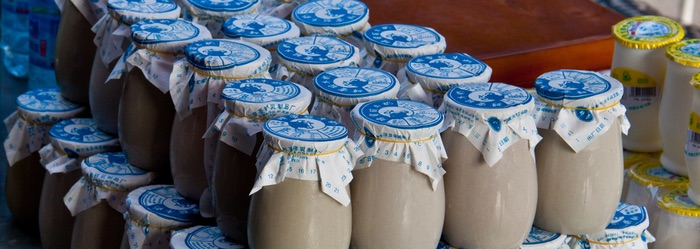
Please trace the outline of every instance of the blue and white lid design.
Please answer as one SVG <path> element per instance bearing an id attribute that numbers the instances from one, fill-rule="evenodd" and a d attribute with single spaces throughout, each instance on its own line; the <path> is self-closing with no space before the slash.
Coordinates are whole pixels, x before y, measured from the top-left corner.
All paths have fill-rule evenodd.
<path id="1" fill-rule="evenodd" d="M 466 111 L 475 113 L 484 113 L 492 115 L 503 112 L 507 112 L 505 116 L 509 117 L 516 114 L 525 111 L 525 114 L 534 107 L 534 101 L 533 96 L 522 88 L 502 83 L 473 83 L 452 88 L 446 95 L 445 102 L 450 110 L 458 114 Z"/>
<path id="2" fill-rule="evenodd" d="M 283 63 L 295 62 L 301 64 L 332 64 L 350 60 L 359 62 L 359 49 L 344 41 L 333 37 L 323 37 L 313 36 L 311 37 L 301 37 L 283 41 L 278 47 L 278 55 Z"/>
<path id="3" fill-rule="evenodd" d="M 253 13 L 256 13 L 261 0 L 187 0 L 182 2 L 189 14 L 200 18 L 225 19 L 237 15 Z"/>
<path id="4" fill-rule="evenodd" d="M 181 20 L 159 19 L 157 20 L 146 20 L 135 23 L 131 27 L 131 32 L 132 40 L 136 46 L 141 47 L 155 51 L 160 51 L 172 53 L 184 53 L 184 48 L 191 43 L 197 41 L 207 39 L 211 39 L 211 33 L 206 27 L 187 21 Z"/>
<path id="5" fill-rule="evenodd" d="M 244 245 L 234 243 L 225 238 L 218 227 L 204 226 L 195 226 L 187 229 L 174 231 L 170 243 L 170 248 L 175 249 L 188 249 L 192 248 L 211 249 L 241 249 L 248 248 Z"/>
<path id="6" fill-rule="evenodd" d="M 395 98 L 399 89 L 399 85 L 396 78 L 391 73 L 376 69 L 352 67 L 342 67 L 329 70 L 319 74 L 314 79 L 314 87 L 317 97 L 334 104 L 343 105 L 355 105 L 359 103 L 377 99 L 384 99 Z"/>
<path id="7" fill-rule="evenodd" d="M 300 28 L 303 34 L 309 36 L 317 35 L 322 36 L 342 36 L 350 34 L 361 29 L 367 24 L 369 17 L 369 9 L 365 4 L 359 1 L 351 0 L 320 0 L 318 1 L 310 1 L 296 7 L 293 12 L 291 18 Z"/>
<path id="8" fill-rule="evenodd" d="M 444 37 L 431 28 L 405 24 L 384 24 L 374 26 L 364 32 L 364 37 L 365 45 L 369 54 L 382 59 L 401 60 L 407 61 L 421 55 L 438 54 L 443 53 L 446 48 L 446 42 Z"/>
<path id="9" fill-rule="evenodd" d="M 264 120 L 281 115 L 288 114 L 297 114 L 304 111 L 309 104 L 311 98 L 311 94 L 308 90 L 293 82 L 270 79 L 257 78 L 255 79 L 248 79 L 227 84 L 224 88 L 222 95 L 226 108 L 238 116 Z"/>
<path id="10" fill-rule="evenodd" d="M 110 190 L 123 191 L 130 191 L 136 188 L 147 185 L 154 178 L 154 173 L 143 170 L 133 166 L 128 163 L 124 152 L 108 152 L 98 154 L 91 156 L 84 160 L 81 166 L 83 173 L 92 183 Z"/>
<path id="11" fill-rule="evenodd" d="M 179 227 L 185 224 L 192 224 L 199 216 L 199 210 L 198 205 L 186 199 L 177 192 L 174 186 L 170 185 L 152 185 L 139 188 L 129 193 L 127 197 L 128 213 L 131 218 L 138 221 L 143 224 L 162 227 L 173 226 Z"/>
<path id="12" fill-rule="evenodd" d="M 181 10 L 177 4 L 171 0 L 108 0 L 107 4 L 108 12 L 113 18 L 128 25 L 135 23 L 142 20 L 153 19 L 176 19 L 179 17 Z"/>
<path id="13" fill-rule="evenodd" d="M 540 76 L 536 79 L 535 86 L 537 93 L 542 101 L 553 106 L 564 106 L 570 108 L 576 108 L 580 107 L 589 109 L 600 108 L 617 105 L 622 97 L 624 89 L 620 82 L 608 76 L 596 72 L 575 70 L 568 70 L 564 69 L 546 73 Z"/>
<path id="14" fill-rule="evenodd" d="M 43 88 L 31 90 L 20 95 L 16 99 L 16 103 L 18 112 L 21 117 L 29 122 L 48 125 L 51 125 L 61 121 L 73 117 L 86 109 L 63 98 L 58 88 Z"/>
<path id="15" fill-rule="evenodd" d="M 385 99 L 372 101 L 360 104 L 355 107 L 352 112 L 352 119 L 358 129 L 369 137 L 374 138 L 402 141 L 422 140 L 436 135 L 441 128 L 444 116 L 433 107 L 422 103 L 408 100 L 396 99 Z"/>
<path id="16" fill-rule="evenodd" d="M 281 42 L 288 39 L 299 37 L 300 31 L 298 27 L 289 21 L 276 17 L 264 15 L 249 14 L 230 17 L 224 24 L 223 29 L 224 35 L 230 38 L 238 38 L 264 47 L 269 49 L 274 48 Z"/>
<path id="17" fill-rule="evenodd" d="M 566 243 L 567 236 L 562 234 L 554 233 L 543 230 L 536 227 L 532 227 L 530 232 L 528 236 L 519 248 L 524 249 L 561 249 L 562 245 Z"/>
<path id="18" fill-rule="evenodd" d="M 473 83 L 484 83 L 488 82 L 492 74 L 492 70 L 488 65 L 469 55 L 464 53 L 454 53 L 450 54 L 435 54 L 419 56 L 412 59 L 406 64 L 406 74 L 407 78 L 411 83 L 420 85 L 428 89 L 445 92 L 452 86 Z"/>
<path id="19" fill-rule="evenodd" d="M 52 127 L 49 133 L 52 139 L 52 144 L 58 147 L 70 157 L 89 156 L 98 153 L 110 151 L 116 151 L 120 148 L 118 139 L 103 132 L 98 129 L 94 120 L 90 118 L 74 118 L 59 122 Z"/>
<path id="20" fill-rule="evenodd" d="M 646 230 L 649 225 L 649 219 L 646 208 L 643 206 L 634 205 L 620 202 L 613 218 L 604 231 L 592 234 L 582 235 L 578 236 L 581 238 L 588 241 L 612 243 L 625 243 L 634 241 L 646 235 Z"/>
<path id="21" fill-rule="evenodd" d="M 320 148 L 327 147 L 323 144 L 342 142 L 340 143 L 344 144 L 348 134 L 348 131 L 341 123 L 334 120 L 322 117 L 309 115 L 286 115 L 268 120 L 263 127 L 263 132 L 267 141 L 275 145 L 279 144 L 282 148 L 278 149 L 285 150 L 292 149 L 297 150 L 302 149 L 301 153 L 322 153 L 327 151 Z M 310 142 L 315 144 L 309 148 L 300 147 L 298 148 L 288 148 L 284 146 L 285 142 L 303 142 Z M 325 148 L 328 149 L 335 149 L 341 145 L 334 148 Z"/>
<path id="22" fill-rule="evenodd" d="M 188 62 L 196 69 L 202 70 L 204 72 L 194 72 L 209 74 L 214 77 L 218 76 L 234 78 L 248 78 L 252 75 L 260 74 L 268 71 L 271 61 L 271 56 L 269 51 L 257 45 L 242 41 L 226 40 L 216 39 L 218 40 L 206 40 L 195 42 L 185 48 L 185 54 Z"/>

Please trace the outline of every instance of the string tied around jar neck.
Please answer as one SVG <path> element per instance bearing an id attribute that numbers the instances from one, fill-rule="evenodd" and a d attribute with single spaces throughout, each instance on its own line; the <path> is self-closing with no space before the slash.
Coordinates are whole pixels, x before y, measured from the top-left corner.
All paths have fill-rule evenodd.
<path id="1" fill-rule="evenodd" d="M 343 145 L 341 146 L 337 149 L 335 149 L 330 151 L 319 153 L 303 153 L 287 151 L 283 149 L 278 148 L 269 143 L 266 144 L 273 150 L 277 152 L 284 153 L 288 155 L 306 157 L 315 157 L 334 154 L 339 152 L 345 148 L 347 146 Z"/>

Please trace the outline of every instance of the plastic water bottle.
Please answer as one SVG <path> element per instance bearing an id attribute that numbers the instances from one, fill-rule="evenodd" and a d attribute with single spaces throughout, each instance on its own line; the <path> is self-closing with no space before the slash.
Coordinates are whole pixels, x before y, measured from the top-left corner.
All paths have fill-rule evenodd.
<path id="1" fill-rule="evenodd" d="M 0 42 L 0 47 L 2 50 L 3 64 L 10 74 L 16 77 L 27 77 L 29 59 L 28 22 L 29 4 L 31 0 L 2 0 L 2 24 Z"/>
<path id="2" fill-rule="evenodd" d="M 35 2 L 30 9 L 29 20 L 29 49 L 30 53 L 29 74 L 29 89 L 57 87 L 54 67 L 54 54 L 57 34 L 60 18 L 60 11 L 54 0 L 32 0 Z"/>

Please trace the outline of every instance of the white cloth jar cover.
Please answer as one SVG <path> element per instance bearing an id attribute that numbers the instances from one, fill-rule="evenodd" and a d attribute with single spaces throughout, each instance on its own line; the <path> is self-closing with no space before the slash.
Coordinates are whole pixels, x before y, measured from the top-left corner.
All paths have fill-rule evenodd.
<path id="1" fill-rule="evenodd" d="M 125 155 L 121 152 L 110 152 L 97 154 L 89 157 L 82 162 L 81 167 L 83 175 L 78 182 L 77 181 L 64 197 L 64 203 L 71 213 L 74 216 L 98 204 L 104 200 L 113 208 L 120 213 L 126 212 L 126 197 L 129 192 L 135 189 L 149 184 L 155 178 L 155 173 L 142 170 L 128 164 Z"/>
<path id="2" fill-rule="evenodd" d="M 481 152 L 486 162 L 491 166 L 495 165 L 503 156 L 504 151 L 522 139 L 527 139 L 534 161 L 534 148 L 541 139 L 537 132 L 537 127 L 531 114 L 534 109 L 534 99 L 531 94 L 521 88 L 501 83 L 474 83 L 455 87 L 447 92 L 444 103 L 440 108 L 445 111 L 445 128 L 457 132 L 467 138 L 473 146 Z"/>
<path id="3" fill-rule="evenodd" d="M 368 21 L 370 16 L 368 7 L 362 2 L 353 0 L 323 0 L 304 3 L 295 8 L 291 15 L 291 19 L 300 29 L 303 36 L 330 36 L 342 39 L 359 48 L 361 53 L 365 53 L 362 35 L 365 30 L 370 28 Z"/>
<path id="4" fill-rule="evenodd" d="M 174 68 L 173 64 L 184 56 L 185 47 L 194 42 L 211 38 L 210 32 L 203 26 L 182 20 L 146 20 L 135 23 L 131 27 L 131 34 L 133 43 L 122 56 L 107 80 L 120 78 L 135 67 L 139 68 L 147 79 L 157 88 L 164 93 L 169 92 L 173 80 L 171 75 L 178 68 Z"/>
<path id="5" fill-rule="evenodd" d="M 418 102 L 407 100 L 387 99 L 389 100 L 377 100 L 359 104 L 353 109 L 351 118 L 357 129 L 354 139 L 364 154 L 358 161 L 356 169 L 369 167 L 377 159 L 406 164 L 413 169 L 427 176 L 430 180 L 433 190 L 435 190 L 445 174 L 442 164 L 447 157 L 439 132 L 443 124 L 444 116 L 431 106 Z"/>
<path id="6" fill-rule="evenodd" d="M 675 249 L 691 249 L 700 248 L 700 237 L 697 236 L 697 231 L 700 230 L 700 206 L 695 205 L 684 190 L 677 190 L 660 197 L 658 201 L 658 205 L 662 210 L 659 214 L 659 223 L 657 231 L 654 247 L 660 249 L 672 248 Z"/>
<path id="7" fill-rule="evenodd" d="M 226 38 L 243 40 L 263 47 L 270 51 L 272 57 L 272 61 L 271 65 L 277 65 L 278 59 L 276 51 L 278 46 L 281 42 L 290 39 L 300 37 L 300 31 L 298 27 L 290 21 L 276 17 L 263 15 L 250 14 L 234 16 L 230 18 L 224 23 L 223 32 Z M 274 71 L 273 67 L 270 71 Z"/>
<path id="8" fill-rule="evenodd" d="M 67 173 L 80 168 L 83 159 L 99 153 L 121 150 L 118 139 L 100 131 L 97 127 L 93 119 L 87 118 L 74 118 L 59 122 L 50 129 L 51 142 L 39 150 L 42 164 L 50 174 L 59 173 Z"/>
<path id="9" fill-rule="evenodd" d="M 180 14 L 180 7 L 171 0 L 134 1 L 116 0 L 108 0 L 107 5 L 108 15 L 104 15 L 91 29 L 95 32 L 94 43 L 98 47 L 97 52 L 102 58 L 103 63 L 107 68 L 111 62 L 120 57 L 124 52 L 121 44 L 130 43 L 131 31 L 129 26 L 141 20 L 164 19 L 177 19 Z"/>
<path id="10" fill-rule="evenodd" d="M 350 205 L 350 196 L 345 187 L 353 180 L 352 172 L 356 162 L 362 153 L 352 140 L 347 137 L 348 131 L 341 123 L 327 118 L 309 115 L 288 115 L 269 119 L 263 126 L 264 144 L 258 153 L 256 166 L 258 170 L 258 176 L 251 192 L 251 196 L 266 186 L 274 185 L 283 181 L 287 177 L 300 180 L 318 181 L 322 192 L 345 206 Z"/>
<path id="11" fill-rule="evenodd" d="M 286 81 L 259 78 L 239 81 L 227 84 L 222 93 L 225 109 L 220 114 L 204 136 L 207 137 L 214 136 L 217 132 L 221 132 L 219 140 L 236 149 L 249 155 L 253 155 L 254 146 L 257 142 L 257 133 L 262 132 L 264 122 L 275 117 L 292 114 L 305 114 L 311 101 L 311 93 L 300 85 Z"/>
<path id="12" fill-rule="evenodd" d="M 471 83 L 485 83 L 489 82 L 493 70 L 489 66 L 465 53 L 454 53 L 452 54 L 438 54 L 418 56 L 410 60 L 406 65 L 404 74 L 398 76 L 401 81 L 401 89 L 399 93 L 399 98 L 404 98 L 422 102 L 437 108 L 441 106 L 444 94 L 452 87 Z"/>
<path id="13" fill-rule="evenodd" d="M 257 45 L 242 41 L 224 40 L 204 40 L 190 44 L 185 50 L 185 58 L 175 62 L 170 79 L 170 93 L 179 118 L 182 119 L 190 114 L 192 109 L 205 106 L 211 103 L 219 107 L 217 112 L 223 108 L 220 95 L 224 86 L 228 83 L 240 80 L 254 78 L 270 78 L 269 71 L 271 60 L 270 52 Z M 210 118 L 217 114 L 210 113 Z"/>
<path id="14" fill-rule="evenodd" d="M 68 0 L 74 4 L 79 11 L 92 26 L 107 13 L 107 0 Z M 60 10 L 62 11 L 66 0 L 54 0 Z"/>
<path id="15" fill-rule="evenodd" d="M 193 226 L 195 222 L 199 217 L 199 209 L 197 205 L 189 201 L 177 193 L 175 187 L 171 185 L 152 185 L 139 188 L 131 192 L 127 196 L 127 211 L 124 215 L 126 221 L 125 230 L 128 239 L 128 243 L 131 249 L 164 249 L 168 248 L 172 231 L 179 230 Z"/>
<path id="16" fill-rule="evenodd" d="M 615 215 L 605 230 L 597 233 L 585 235 L 573 236 L 569 244 L 572 249 L 646 249 L 648 243 L 652 243 L 656 240 L 647 230 L 649 223 L 649 218 L 646 208 L 642 206 L 633 205 L 621 202 L 618 206 Z"/>
<path id="17" fill-rule="evenodd" d="M 183 7 L 187 12 L 187 17 L 192 17 L 191 21 L 205 26 L 210 30 L 213 37 L 216 38 L 224 38 L 223 26 L 225 21 L 231 17 L 239 15 L 252 14 L 256 14 L 259 8 L 260 0 L 182 0 L 181 3 Z"/>
<path id="18" fill-rule="evenodd" d="M 399 90 L 399 85 L 397 79 L 393 75 L 381 70 L 376 69 L 352 67 L 343 67 L 329 70 L 321 73 L 314 78 L 314 87 L 315 101 L 310 113 L 311 114 L 333 119 L 344 124 L 349 131 L 349 137 L 353 138 L 356 131 L 355 127 L 351 119 L 351 111 L 357 104 L 374 100 L 387 99 L 391 99 L 395 98 Z"/>
<path id="19" fill-rule="evenodd" d="M 234 243 L 225 238 L 218 227 L 206 226 L 196 226 L 185 229 L 179 230 L 173 232 L 170 242 L 170 249 L 188 249 L 192 248 L 213 249 L 242 249 L 247 248 L 247 246 Z"/>
<path id="20" fill-rule="evenodd" d="M 259 13 L 266 15 L 282 18 L 287 18 L 291 13 L 294 9 L 296 7 L 300 4 L 307 2 L 309 0 L 261 0 L 261 4 L 259 6 Z"/>
<path id="21" fill-rule="evenodd" d="M 549 232 L 533 226 L 528 236 L 522 244 L 518 249 L 570 249 L 568 244 L 569 238 L 565 235 Z M 444 242 L 440 242 L 436 249 L 458 249 L 451 246 Z"/>
<path id="22" fill-rule="evenodd" d="M 313 85 L 313 78 L 321 72 L 334 68 L 348 66 L 358 66 L 360 62 L 360 57 L 358 48 L 342 40 L 332 37 L 323 37 L 311 36 L 309 37 L 301 37 L 287 40 L 282 42 L 278 47 L 277 53 L 279 58 L 279 62 L 276 69 L 273 73 L 273 78 L 290 81 L 303 85 L 308 89 L 312 89 Z"/>
<path id="23" fill-rule="evenodd" d="M 431 28 L 404 24 L 385 24 L 375 26 L 365 31 L 363 38 L 367 53 L 362 62 L 361 66 L 381 69 L 397 76 L 402 75 L 406 63 L 413 58 L 423 55 L 440 54 L 444 52 L 447 45 L 444 37 Z"/>
<path id="24" fill-rule="evenodd" d="M 4 123 L 7 129 L 8 135 L 3 144 L 7 160 L 10 166 L 39 150 L 44 146 L 50 143 L 49 129 L 56 123 L 74 117 L 84 112 L 85 108 L 64 99 L 57 88 L 46 88 L 31 90 L 20 95 L 16 98 L 17 110 L 4 119 Z"/>
<path id="25" fill-rule="evenodd" d="M 623 93 L 622 83 L 612 78 L 595 72 L 576 70 L 558 70 L 543 74 L 536 79 L 535 86 L 539 97 L 536 103 L 536 108 L 533 114 L 538 128 L 555 130 L 567 144 L 576 152 L 581 151 L 597 137 L 607 132 L 617 118 L 623 134 L 627 133 L 630 125 L 625 116 L 625 107 L 619 103 Z"/>

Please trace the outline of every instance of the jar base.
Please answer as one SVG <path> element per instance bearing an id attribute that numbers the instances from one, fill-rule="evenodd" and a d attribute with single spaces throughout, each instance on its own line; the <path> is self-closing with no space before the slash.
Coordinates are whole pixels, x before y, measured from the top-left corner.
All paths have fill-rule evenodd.
<path id="1" fill-rule="evenodd" d="M 670 172 L 674 174 L 683 176 L 687 177 L 688 175 L 688 171 L 686 166 L 682 164 L 678 164 L 669 159 L 668 158 L 665 153 L 663 153 L 660 158 L 663 168 Z"/>

